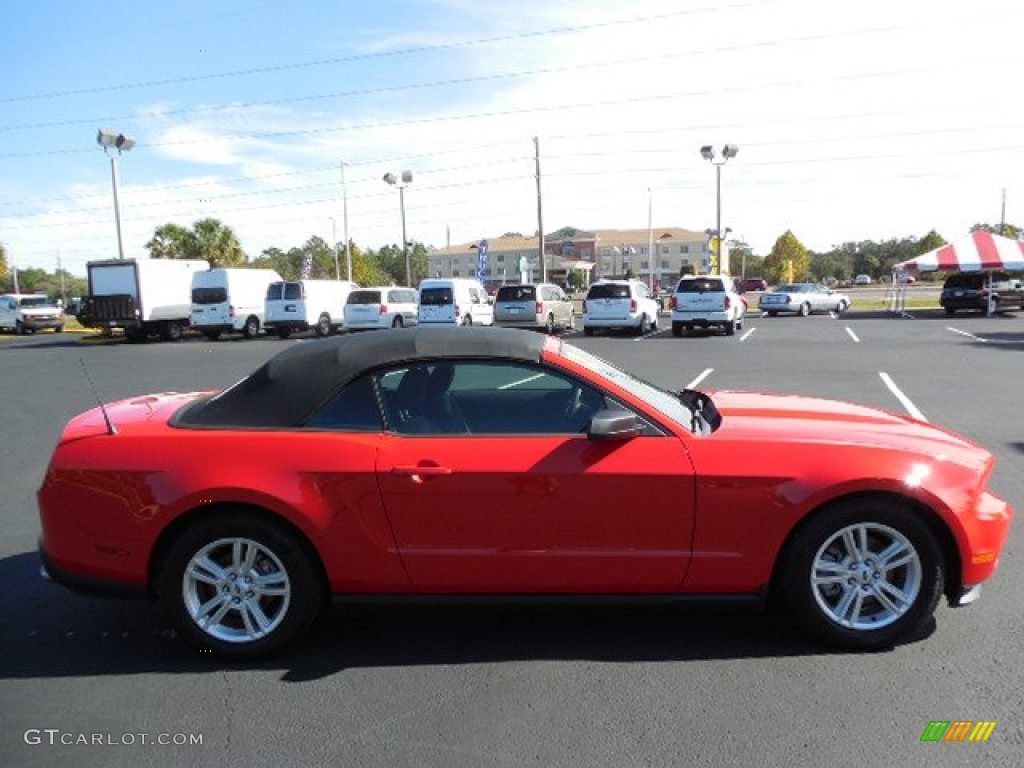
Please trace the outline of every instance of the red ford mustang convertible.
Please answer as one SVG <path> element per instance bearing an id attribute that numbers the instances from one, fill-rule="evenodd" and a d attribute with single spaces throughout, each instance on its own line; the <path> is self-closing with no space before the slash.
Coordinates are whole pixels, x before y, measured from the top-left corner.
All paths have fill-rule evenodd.
<path id="1" fill-rule="evenodd" d="M 232 658 L 254 658 L 277 650 L 308 630 L 331 596 L 436 598 L 615 597 L 675 601 L 713 598 L 761 600 L 773 592 L 805 629 L 827 642 L 863 649 L 889 646 L 920 629 L 944 594 L 954 606 L 972 601 L 995 570 L 1014 512 L 986 489 L 994 458 L 969 440 L 928 424 L 867 407 L 782 395 L 661 390 L 555 338 L 515 330 L 421 328 L 339 337 L 293 345 L 237 384 L 219 393 L 157 394 L 116 402 L 75 417 L 63 432 L 39 493 L 44 573 L 74 590 L 135 592 L 160 600 L 184 634 L 202 647 Z"/>

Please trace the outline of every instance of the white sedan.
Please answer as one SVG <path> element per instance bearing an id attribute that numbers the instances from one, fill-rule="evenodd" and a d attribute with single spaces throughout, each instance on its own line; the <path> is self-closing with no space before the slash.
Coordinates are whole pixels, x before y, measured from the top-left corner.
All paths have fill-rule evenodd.
<path id="1" fill-rule="evenodd" d="M 827 311 L 841 313 L 849 308 L 851 302 L 848 296 L 816 283 L 794 283 L 781 285 L 773 291 L 761 295 L 759 303 L 759 308 L 772 317 L 783 312 L 805 316 L 817 311 Z"/>

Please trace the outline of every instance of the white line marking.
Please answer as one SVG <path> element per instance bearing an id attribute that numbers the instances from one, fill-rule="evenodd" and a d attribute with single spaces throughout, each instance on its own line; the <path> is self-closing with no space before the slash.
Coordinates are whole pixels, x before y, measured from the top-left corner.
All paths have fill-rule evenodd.
<path id="1" fill-rule="evenodd" d="M 855 343 L 859 343 L 861 341 L 852 329 L 848 327 L 845 328 L 846 331 Z"/>
<path id="2" fill-rule="evenodd" d="M 756 331 L 756 327 L 751 329 L 741 336 L 740 341 L 744 341 L 748 338 Z"/>
<path id="3" fill-rule="evenodd" d="M 947 330 L 952 332 L 984 343 L 988 343 L 988 340 L 977 336 L 968 332 L 964 331 L 951 327 L 947 327 Z"/>
<path id="4" fill-rule="evenodd" d="M 900 402 L 911 416 L 919 420 L 927 422 L 928 420 L 923 414 L 905 394 L 898 388 L 889 375 L 885 372 L 879 372 L 879 376 L 889 389 Z"/>
<path id="5" fill-rule="evenodd" d="M 688 384 L 686 385 L 686 389 L 694 389 L 706 378 L 713 372 L 713 368 L 706 369 L 697 377 Z"/>

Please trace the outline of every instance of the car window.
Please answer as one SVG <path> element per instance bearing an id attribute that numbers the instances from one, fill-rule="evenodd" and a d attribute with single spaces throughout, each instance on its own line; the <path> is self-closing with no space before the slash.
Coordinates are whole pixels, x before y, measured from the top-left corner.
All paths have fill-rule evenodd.
<path id="1" fill-rule="evenodd" d="M 496 297 L 496 301 L 500 302 L 511 301 L 534 301 L 536 294 L 535 286 L 529 285 L 507 285 L 499 288 Z"/>
<path id="2" fill-rule="evenodd" d="M 684 293 L 724 292 L 725 288 L 721 279 L 713 278 L 698 278 L 680 281 L 677 292 Z"/>
<path id="3" fill-rule="evenodd" d="M 364 376 L 349 384 L 331 398 L 303 425 L 308 428 L 344 431 L 381 431 L 383 427 L 380 411 L 369 376 Z"/>
<path id="4" fill-rule="evenodd" d="M 355 305 L 375 304 L 379 304 L 381 300 L 381 292 L 376 290 L 363 289 L 352 291 L 347 298 L 347 303 Z"/>
<path id="5" fill-rule="evenodd" d="M 630 298 L 630 293 L 629 286 L 620 284 L 606 283 L 598 283 L 591 286 L 587 296 L 588 299 L 595 299 Z"/>
<path id="6" fill-rule="evenodd" d="M 284 284 L 284 294 L 283 298 L 286 300 L 298 300 L 302 299 L 302 287 L 300 283 L 296 282 L 289 282 Z"/>
<path id="7" fill-rule="evenodd" d="M 593 414 L 607 406 L 604 395 L 592 386 L 544 366 L 517 362 L 439 361 L 405 366 L 382 372 L 376 376 L 388 428 L 400 434 L 417 435 L 509 435 L 580 434 L 585 431 Z"/>
<path id="8" fill-rule="evenodd" d="M 192 291 L 192 301 L 194 304 L 207 305 L 223 303 L 228 301 L 226 288 L 222 287 L 209 287 L 205 288 L 194 288 Z"/>
<path id="9" fill-rule="evenodd" d="M 454 302 L 452 288 L 447 286 L 429 287 L 421 289 L 420 298 L 420 304 L 425 306 L 440 305 L 450 305 Z"/>

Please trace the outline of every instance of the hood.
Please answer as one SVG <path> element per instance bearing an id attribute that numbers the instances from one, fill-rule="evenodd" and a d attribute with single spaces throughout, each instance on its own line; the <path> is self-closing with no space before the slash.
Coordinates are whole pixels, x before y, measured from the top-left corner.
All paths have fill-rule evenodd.
<path id="1" fill-rule="evenodd" d="M 777 443 L 815 443 L 840 444 L 922 455 L 971 467 L 981 471 L 991 464 L 991 454 L 968 439 L 951 431 L 913 418 L 866 406 L 801 396 L 730 391 L 709 392 L 724 420 L 716 435 L 737 440 L 756 440 Z"/>

